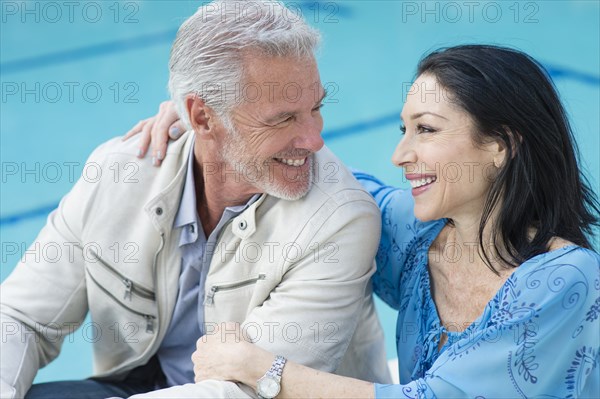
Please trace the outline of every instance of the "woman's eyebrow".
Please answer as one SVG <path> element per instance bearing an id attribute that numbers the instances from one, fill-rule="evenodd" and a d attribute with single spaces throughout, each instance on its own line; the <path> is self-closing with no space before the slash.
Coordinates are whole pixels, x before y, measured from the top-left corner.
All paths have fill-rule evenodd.
<path id="1" fill-rule="evenodd" d="M 424 115 L 429 114 L 443 119 L 448 120 L 447 118 L 443 116 L 433 112 L 427 111 L 424 112 L 416 113 L 410 116 L 410 119 L 413 120 L 417 119 Z"/>

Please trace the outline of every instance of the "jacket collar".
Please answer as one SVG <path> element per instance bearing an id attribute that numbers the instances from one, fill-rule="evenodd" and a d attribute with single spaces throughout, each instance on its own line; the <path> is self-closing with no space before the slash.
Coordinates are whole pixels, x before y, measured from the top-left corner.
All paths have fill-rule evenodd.
<path id="1" fill-rule="evenodd" d="M 178 156 L 177 162 L 175 166 L 176 170 L 174 177 L 167 186 L 163 189 L 154 197 L 148 201 L 144 207 L 145 211 L 155 227 L 158 231 L 163 232 L 172 227 L 175 216 L 179 207 L 179 203 L 186 174 L 187 160 L 189 156 L 189 152 L 193 150 L 194 131 L 186 132 L 187 136 L 183 145 L 183 149 L 178 153 L 170 155 Z M 180 144 L 176 142 L 170 144 L 170 146 Z M 167 171 L 161 171 L 158 173 L 163 173 Z M 164 164 L 161 168 L 166 167 Z"/>

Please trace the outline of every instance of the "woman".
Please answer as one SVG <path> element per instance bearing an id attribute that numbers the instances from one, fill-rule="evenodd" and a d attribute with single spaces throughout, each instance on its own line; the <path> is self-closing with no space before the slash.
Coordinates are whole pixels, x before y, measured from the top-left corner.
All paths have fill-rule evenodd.
<path id="1" fill-rule="evenodd" d="M 421 61 L 402 113 L 404 135 L 393 155 L 393 164 L 402 168 L 413 188 L 409 191 L 392 188 L 363 172 L 355 175 L 372 194 L 382 210 L 383 224 L 382 239 L 377 258 L 378 270 L 374 278 L 374 291 L 388 304 L 398 310 L 397 341 L 401 385 L 379 385 L 320 372 L 288 361 L 283 370 L 280 397 L 581 397 L 598 397 L 600 386 L 599 371 L 600 255 L 592 251 L 587 236 L 598 223 L 599 205 L 585 179 L 579 173 L 571 129 L 553 85 L 537 62 L 521 52 L 501 47 L 476 45 L 455 47 L 431 53 Z M 197 379 L 227 379 L 253 386 L 272 364 L 274 355 L 234 336 L 217 334 L 200 341 L 193 357 Z M 165 146 L 165 132 L 154 138 Z M 173 117 L 160 116 L 168 127 Z"/>

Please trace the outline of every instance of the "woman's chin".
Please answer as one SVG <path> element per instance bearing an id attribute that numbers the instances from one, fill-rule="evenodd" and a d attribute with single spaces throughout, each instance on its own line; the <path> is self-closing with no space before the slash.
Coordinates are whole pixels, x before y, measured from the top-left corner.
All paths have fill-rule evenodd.
<path id="1" fill-rule="evenodd" d="M 414 210 L 414 214 L 417 219 L 422 222 L 427 222 L 435 220 L 437 220 L 443 218 L 430 210 L 420 209 L 419 210 L 417 206 Z"/>

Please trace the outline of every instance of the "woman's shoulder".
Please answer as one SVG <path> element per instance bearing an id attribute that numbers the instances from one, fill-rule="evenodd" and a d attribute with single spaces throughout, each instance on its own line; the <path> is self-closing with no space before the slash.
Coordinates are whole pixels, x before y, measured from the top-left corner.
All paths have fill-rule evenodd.
<path id="1" fill-rule="evenodd" d="M 598 274 L 600 271 L 600 255 L 591 249 L 585 248 L 560 238 L 553 238 L 549 245 L 549 251 L 533 257 L 525 262 L 521 267 L 526 266 L 525 269 L 532 269 L 532 272 L 541 267 L 562 266 L 567 266 L 576 268 L 580 270 L 585 270 L 589 273 L 591 272 L 593 276 L 599 277 Z"/>
<path id="2" fill-rule="evenodd" d="M 518 267 L 522 273 L 514 273 L 529 278 L 545 276 L 554 281 L 556 286 L 570 282 L 585 281 L 594 285 L 600 285 L 600 255 L 594 251 L 563 240 L 558 239 L 551 242 L 549 251 L 538 255 L 531 258 Z"/>
<path id="3" fill-rule="evenodd" d="M 529 301 L 549 304 L 556 301 L 560 302 L 565 309 L 574 309 L 576 305 L 583 306 L 596 302 L 600 288 L 600 255 L 592 250 L 572 244 L 551 246 L 551 250 L 533 257 L 521 265 L 509 278 L 510 282 L 505 287 L 504 293 L 512 292 L 512 297 L 519 301 Z"/>
<path id="4" fill-rule="evenodd" d="M 514 271 L 490 303 L 482 318 L 482 326 L 512 329 L 516 326 L 520 326 L 517 330 L 524 328 L 536 327 L 536 332 L 531 337 L 539 340 L 541 336 L 565 344 L 574 337 L 583 333 L 580 337 L 597 337 L 598 331 L 597 319 L 600 315 L 600 256 L 594 251 L 574 245 L 567 245 L 535 256 L 522 264 Z"/>

